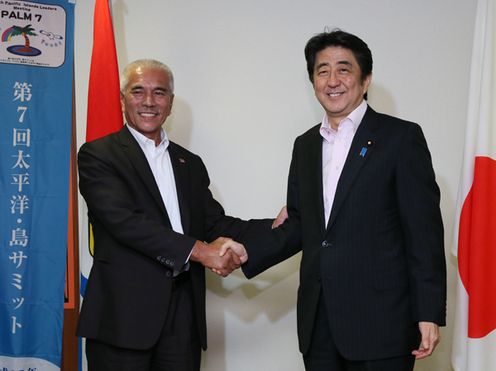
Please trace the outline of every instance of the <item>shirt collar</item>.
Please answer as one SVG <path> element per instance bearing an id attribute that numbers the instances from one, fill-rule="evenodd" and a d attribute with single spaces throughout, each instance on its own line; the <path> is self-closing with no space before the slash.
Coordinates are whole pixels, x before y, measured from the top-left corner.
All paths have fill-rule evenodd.
<path id="1" fill-rule="evenodd" d="M 161 141 L 159 145 L 155 146 L 155 142 L 136 130 L 127 123 L 125 124 L 135 139 L 137 140 L 141 147 L 146 146 L 148 146 L 153 145 L 151 146 L 156 147 L 158 148 L 163 146 L 163 147 L 167 148 L 169 144 L 169 140 L 167 134 L 163 128 L 162 127 L 160 133 L 161 137 Z"/>
<path id="2" fill-rule="evenodd" d="M 353 134 L 356 132 L 364 116 L 367 109 L 367 104 L 365 100 L 362 101 L 346 118 L 341 121 L 341 123 L 346 120 L 348 120 L 352 123 L 353 127 Z M 326 113 L 324 115 L 320 129 L 320 133 L 322 137 L 328 141 L 332 141 L 337 133 L 337 131 L 332 128 L 330 124 Z"/>

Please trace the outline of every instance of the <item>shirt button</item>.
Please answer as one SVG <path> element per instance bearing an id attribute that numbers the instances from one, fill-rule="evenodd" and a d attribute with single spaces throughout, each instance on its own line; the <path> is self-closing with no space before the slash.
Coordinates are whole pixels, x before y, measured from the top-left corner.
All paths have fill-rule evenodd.
<path id="1" fill-rule="evenodd" d="M 324 240 L 321 245 L 323 248 L 327 248 L 328 246 L 328 242 L 325 240 Z"/>

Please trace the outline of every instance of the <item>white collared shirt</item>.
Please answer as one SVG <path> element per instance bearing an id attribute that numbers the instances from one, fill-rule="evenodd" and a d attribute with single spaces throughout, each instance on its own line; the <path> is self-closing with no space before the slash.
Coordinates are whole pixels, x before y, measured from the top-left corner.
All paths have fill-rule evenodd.
<path id="1" fill-rule="evenodd" d="M 324 211 L 325 225 L 327 226 L 332 208 L 338 182 L 355 134 L 364 116 L 367 109 L 367 104 L 365 100 L 362 100 L 361 104 L 339 123 L 338 130 L 333 130 L 325 113 L 320 129 L 320 133 L 323 138 L 322 145 L 322 171 L 323 189 Z"/>
<path id="2" fill-rule="evenodd" d="M 131 133 L 136 140 L 143 151 L 150 167 L 158 187 L 173 229 L 176 232 L 184 234 L 182 224 L 173 169 L 168 149 L 169 141 L 165 131 L 161 128 L 161 142 L 157 147 L 154 141 L 148 138 L 127 124 L 126 124 Z"/>

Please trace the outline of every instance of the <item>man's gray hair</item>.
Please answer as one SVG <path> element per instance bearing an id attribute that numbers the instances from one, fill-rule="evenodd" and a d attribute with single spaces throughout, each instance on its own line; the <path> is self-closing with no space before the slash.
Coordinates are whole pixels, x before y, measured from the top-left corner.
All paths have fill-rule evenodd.
<path id="1" fill-rule="evenodd" d="M 120 81 L 120 90 L 123 94 L 129 82 L 129 76 L 132 72 L 138 68 L 144 68 L 157 69 L 162 71 L 166 73 L 169 77 L 170 85 L 170 89 L 173 94 L 174 90 L 174 80 L 173 75 L 171 70 L 168 66 L 161 62 L 153 59 L 142 59 L 131 62 L 127 65 L 123 70 L 121 74 Z"/>

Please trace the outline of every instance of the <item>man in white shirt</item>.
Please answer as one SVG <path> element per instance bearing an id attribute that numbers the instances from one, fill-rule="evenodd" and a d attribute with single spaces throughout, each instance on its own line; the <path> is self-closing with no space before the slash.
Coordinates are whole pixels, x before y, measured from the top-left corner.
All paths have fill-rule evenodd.
<path id="1" fill-rule="evenodd" d="M 139 60 L 125 67 L 121 80 L 121 103 L 127 125 L 119 132 L 82 145 L 78 157 L 81 193 L 86 201 L 94 233 L 95 249 L 94 261 L 86 290 L 77 331 L 78 335 L 87 338 L 86 351 L 90 371 L 126 370 L 183 371 L 199 371 L 201 348 L 206 349 L 205 288 L 204 266 L 225 277 L 248 259 L 243 246 L 223 236 L 235 238 L 252 227 L 270 228 L 271 221 L 246 222 L 225 215 L 221 205 L 211 196 L 206 168 L 199 157 L 169 140 L 162 126 L 171 111 L 174 97 L 173 75 L 167 66 L 155 60 Z M 222 257 L 219 251 L 221 246 L 230 248 Z M 213 241 L 210 245 L 203 241 Z"/>

